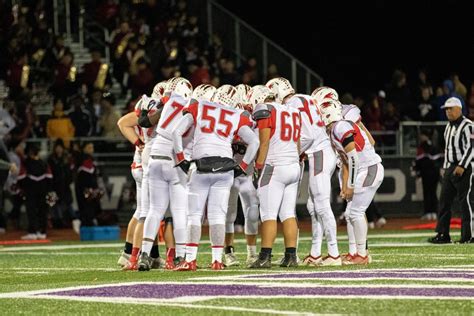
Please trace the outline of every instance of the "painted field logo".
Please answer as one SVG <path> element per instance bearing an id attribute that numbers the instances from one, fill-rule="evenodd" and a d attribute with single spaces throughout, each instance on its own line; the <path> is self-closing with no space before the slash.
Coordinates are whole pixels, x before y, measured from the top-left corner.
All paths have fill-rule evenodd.
<path id="1" fill-rule="evenodd" d="M 192 301 L 222 298 L 254 298 L 297 297 L 337 297 L 344 298 L 353 297 L 388 298 L 447 298 L 468 299 L 474 297 L 474 287 L 467 287 L 461 291 L 457 288 L 446 286 L 427 287 L 411 286 L 366 286 L 362 285 L 352 286 L 334 286 L 310 284 L 264 283 L 243 284 L 222 282 L 213 284 L 208 282 L 204 283 L 145 283 L 125 285 L 109 285 L 91 288 L 64 290 L 46 293 L 51 298 L 57 296 L 71 298 L 77 297 L 86 298 L 102 298 L 106 301 L 110 298 L 161 300 L 175 300 L 182 301 L 183 299 Z"/>

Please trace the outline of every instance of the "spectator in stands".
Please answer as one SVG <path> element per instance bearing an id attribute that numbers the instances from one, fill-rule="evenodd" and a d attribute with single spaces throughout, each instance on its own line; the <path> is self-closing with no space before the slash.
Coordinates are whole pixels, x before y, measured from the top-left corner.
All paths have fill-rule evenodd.
<path id="1" fill-rule="evenodd" d="M 30 85 L 30 68 L 28 64 L 28 56 L 26 52 L 22 50 L 19 54 L 13 63 L 11 63 L 7 71 L 6 83 L 10 90 L 9 95 L 10 98 L 15 99 L 25 91 Z"/>
<path id="2" fill-rule="evenodd" d="M 398 110 L 402 118 L 411 118 L 413 115 L 413 99 L 410 90 L 407 85 L 406 74 L 400 70 L 396 70 L 393 74 L 391 84 L 386 88 L 387 96 L 387 101 L 393 102 L 393 103 Z"/>
<path id="3" fill-rule="evenodd" d="M 195 41 L 199 41 L 200 33 L 198 22 L 198 17 L 194 15 L 192 15 L 188 17 L 186 24 L 185 24 L 181 33 L 181 36 L 186 39 L 191 39 Z"/>
<path id="4" fill-rule="evenodd" d="M 159 75 L 158 76 L 157 81 L 162 81 L 167 80 L 171 78 L 175 75 L 177 71 L 176 68 L 173 63 L 167 62 L 161 66 Z"/>
<path id="5" fill-rule="evenodd" d="M 74 137 L 87 137 L 92 135 L 93 126 L 92 125 L 92 117 L 91 113 L 87 110 L 85 105 L 84 100 L 80 95 L 76 95 L 71 98 L 69 102 L 71 106 L 71 110 L 68 112 L 68 116 L 69 116 L 74 127 L 74 132 L 75 130 Z"/>
<path id="6" fill-rule="evenodd" d="M 227 53 L 226 52 L 222 44 L 222 41 L 219 35 L 215 34 L 213 34 L 211 38 L 211 45 L 208 49 L 208 58 L 209 62 L 214 69 L 218 68 L 216 62 L 222 58 L 224 58 Z"/>
<path id="7" fill-rule="evenodd" d="M 101 3 L 97 8 L 96 12 L 97 20 L 101 22 L 107 29 L 111 30 L 113 27 L 114 20 L 117 16 L 119 12 L 119 5 L 113 0 L 106 0 Z"/>
<path id="8" fill-rule="evenodd" d="M 60 97 L 64 103 L 69 95 L 73 95 L 77 90 L 77 80 L 76 82 L 77 68 L 73 64 L 73 54 L 67 51 L 62 57 L 59 63 L 56 65 L 54 82 L 50 90 L 55 97 Z"/>
<path id="9" fill-rule="evenodd" d="M 431 133 L 428 131 L 422 131 L 419 136 L 419 145 L 417 149 L 417 155 L 415 161 L 413 162 L 412 169 L 415 173 L 417 177 L 421 177 L 423 188 L 423 196 L 424 212 L 421 218 L 423 220 L 437 220 L 438 207 L 437 188 L 438 187 L 442 156 L 437 148 L 434 147 L 431 141 Z"/>
<path id="10" fill-rule="evenodd" d="M 23 141 L 31 135 L 34 120 L 31 105 L 28 100 L 18 100 L 15 105 L 11 110 L 11 114 L 15 122 L 15 126 L 10 133 L 10 137 L 11 141 L 15 142 L 19 142 Z"/>
<path id="11" fill-rule="evenodd" d="M 153 90 L 154 82 L 154 77 L 152 72 L 146 60 L 142 57 L 136 62 L 137 72 L 131 76 L 130 81 L 132 99 L 136 98 L 144 94 L 149 94 Z"/>
<path id="12" fill-rule="evenodd" d="M 75 191 L 79 212 L 81 226 L 94 226 L 98 224 L 96 218 L 100 211 L 100 199 L 102 195 L 98 185 L 98 171 L 94 162 L 93 156 L 94 152 L 94 146 L 92 142 L 85 142 L 82 147 L 82 151 L 78 162 L 77 175 L 75 181 Z"/>
<path id="13" fill-rule="evenodd" d="M 119 137 L 121 134 L 117 126 L 117 121 L 119 120 L 120 116 L 116 111 L 114 107 L 115 103 L 115 98 L 112 93 L 107 92 L 103 94 L 101 101 L 102 110 L 102 114 L 99 120 L 99 123 L 102 129 L 102 136 L 107 137 Z"/>
<path id="14" fill-rule="evenodd" d="M 453 81 L 454 85 L 454 91 L 461 99 L 465 101 L 467 96 L 467 90 L 465 85 L 461 82 L 459 77 L 458 74 L 454 73 L 453 72 L 450 79 Z"/>
<path id="15" fill-rule="evenodd" d="M 434 94 L 433 93 L 433 90 L 431 84 L 428 79 L 428 75 L 426 69 L 422 69 L 418 71 L 418 78 L 416 86 L 413 89 L 414 95 L 417 99 L 421 99 L 421 92 L 424 86 L 425 87 L 430 87 L 430 95 Z"/>
<path id="16" fill-rule="evenodd" d="M 46 136 L 52 140 L 56 140 L 58 139 L 64 142 L 65 147 L 69 149 L 70 140 L 75 136 L 75 130 L 71 120 L 64 112 L 64 105 L 62 100 L 57 97 L 54 101 L 54 107 L 51 118 L 47 120 Z"/>
<path id="17" fill-rule="evenodd" d="M 431 96 L 431 92 L 432 88 L 428 85 L 423 85 L 425 86 L 421 86 L 421 100 L 418 105 L 418 114 L 416 119 L 421 121 L 432 122 L 437 120 L 437 112 L 434 105 L 433 101 L 433 97 Z"/>
<path id="18" fill-rule="evenodd" d="M 400 118 L 396 108 L 392 102 L 387 102 L 382 119 L 383 124 L 383 128 L 387 131 L 399 131 L 399 126 Z M 383 135 L 383 141 L 384 145 L 389 146 L 396 146 L 396 135 Z M 395 150 L 388 152 L 395 152 Z"/>
<path id="19" fill-rule="evenodd" d="M 189 80 L 193 87 L 195 87 L 201 84 L 206 84 L 210 82 L 210 76 L 208 67 L 207 62 L 204 58 L 193 61 L 188 64 L 188 72 L 190 73 Z M 206 63 L 206 65 L 203 64 Z"/>
<path id="20" fill-rule="evenodd" d="M 7 182 L 4 187 L 9 194 L 9 197 L 12 204 L 12 208 L 9 214 L 9 220 L 13 222 L 15 228 L 18 229 L 19 227 L 19 223 L 21 208 L 24 203 L 23 196 L 21 191 L 18 186 L 17 179 L 18 181 L 18 172 L 14 173 L 10 172 Z M 25 142 L 10 142 L 9 147 L 10 147 L 8 155 L 11 162 L 15 164 L 17 171 L 19 171 L 24 161 L 25 157 Z"/>
<path id="21" fill-rule="evenodd" d="M 70 186 L 73 179 L 68 157 L 67 157 L 63 141 L 59 138 L 55 143 L 51 154 L 48 159 L 48 163 L 53 175 L 53 189 L 57 194 L 58 200 L 52 208 L 52 217 L 53 227 L 58 228 L 64 228 L 66 223 L 65 220 L 77 220 L 72 207 L 72 194 Z"/>
<path id="22" fill-rule="evenodd" d="M 47 203 L 48 199 L 52 204 L 53 199 L 52 174 L 48 164 L 39 158 L 39 148 L 35 145 L 30 144 L 27 151 L 27 156 L 20 170 L 18 178 L 18 183 L 20 187 L 24 192 L 26 209 L 28 220 L 28 234 L 21 238 L 27 240 L 46 239 L 47 221 L 48 211 L 49 207 Z"/>
<path id="23" fill-rule="evenodd" d="M 371 94 L 371 95 L 365 109 L 363 117 L 364 117 L 365 124 L 368 130 L 373 131 L 378 131 L 382 130 L 381 117 L 382 119 L 382 109 L 379 102 L 379 98 L 375 94 Z"/>
<path id="24" fill-rule="evenodd" d="M 442 91 L 442 95 L 439 95 L 435 100 L 434 104 L 436 108 L 438 115 L 438 120 L 445 121 L 447 120 L 446 114 L 444 110 L 440 108 L 445 103 L 448 98 L 453 97 L 459 98 L 462 104 L 462 107 L 463 115 L 467 115 L 467 108 L 465 105 L 464 99 L 458 95 L 455 91 L 455 86 L 453 81 L 449 79 L 443 81 Z"/>
<path id="25" fill-rule="evenodd" d="M 277 66 L 274 64 L 270 64 L 268 67 L 267 73 L 267 77 L 266 81 L 270 80 L 274 78 L 280 77 L 280 75 Z"/>
<path id="26" fill-rule="evenodd" d="M 130 28 L 128 21 L 122 21 L 118 29 L 114 30 L 111 35 L 112 41 L 110 45 L 110 49 L 112 57 L 113 67 L 113 74 L 115 78 L 120 84 L 122 88 L 122 93 L 125 94 L 127 87 L 124 76 L 128 68 L 128 64 L 124 63 L 126 59 L 124 55 L 128 45 L 128 42 L 134 35 Z"/>
<path id="27" fill-rule="evenodd" d="M 259 77 L 258 70 L 258 66 L 256 57 L 252 56 L 250 56 L 246 61 L 242 67 L 241 73 L 242 75 L 242 82 L 251 86 L 258 85 L 261 81 Z"/>
<path id="28" fill-rule="evenodd" d="M 93 136 L 96 136 L 101 135 L 101 128 L 99 124 L 99 119 L 102 113 L 102 109 L 101 102 L 102 94 L 101 90 L 97 89 L 95 89 L 92 93 L 87 106 L 87 109 L 91 115 L 92 133 Z"/>
<path id="29" fill-rule="evenodd" d="M 236 72 L 235 68 L 235 64 L 233 60 L 227 58 L 224 64 L 224 68 L 222 70 L 222 74 L 220 74 L 220 80 L 222 85 L 228 84 L 234 86 L 240 83 L 241 83 L 241 79 L 240 75 Z"/>
<path id="30" fill-rule="evenodd" d="M 82 80 L 83 90 L 89 96 L 95 89 L 103 91 L 107 90 L 111 87 L 112 83 L 112 79 L 109 70 L 109 65 L 101 60 L 101 54 L 99 50 L 91 50 L 91 62 L 87 63 L 83 66 L 83 71 L 81 75 Z"/>
<path id="31" fill-rule="evenodd" d="M 59 63 L 64 54 L 69 53 L 70 51 L 69 47 L 66 47 L 65 44 L 64 37 L 58 34 L 55 38 L 54 44 L 50 49 L 48 52 L 47 60 L 48 58 L 48 64 L 52 67 Z"/>
<path id="32" fill-rule="evenodd" d="M 471 85 L 470 93 L 468 99 L 467 98 L 469 116 L 468 117 L 472 120 L 474 120 L 474 81 Z"/>

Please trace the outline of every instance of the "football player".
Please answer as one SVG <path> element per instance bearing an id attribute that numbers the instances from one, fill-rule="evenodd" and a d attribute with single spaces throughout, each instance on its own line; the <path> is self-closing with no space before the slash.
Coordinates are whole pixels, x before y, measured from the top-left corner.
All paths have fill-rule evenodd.
<path id="1" fill-rule="evenodd" d="M 277 232 L 277 216 L 283 224 L 283 232 L 285 239 L 285 256 L 280 265 L 284 267 L 298 266 L 296 252 L 298 230 L 295 210 L 298 187 L 300 176 L 300 166 L 299 161 L 300 147 L 301 115 L 297 109 L 274 102 L 274 95 L 270 89 L 262 85 L 253 87 L 250 96 L 250 102 L 256 106 L 253 115 L 259 130 L 260 147 L 255 165 L 257 192 L 260 204 L 261 232 L 262 237 L 261 248 L 258 258 L 248 266 L 252 268 L 270 268 L 272 249 Z"/>
<path id="2" fill-rule="evenodd" d="M 276 101 L 299 110 L 302 118 L 301 139 L 301 150 L 305 153 L 308 158 L 309 164 L 309 198 L 315 207 L 313 211 L 312 217 L 317 216 L 321 221 L 322 227 L 326 236 L 327 242 L 328 256 L 321 257 L 321 244 L 312 247 L 310 253 L 303 261 L 307 265 L 342 265 L 337 243 L 337 227 L 335 218 L 330 204 L 331 186 L 331 178 L 336 166 L 336 156 L 332 147 L 323 122 L 311 96 L 302 94 L 295 94 L 295 91 L 288 80 L 284 78 L 274 78 L 266 84 L 274 93 L 276 97 Z"/>
<path id="3" fill-rule="evenodd" d="M 150 252 L 155 240 L 159 226 L 169 206 L 173 220 L 173 225 L 175 244 L 175 254 L 166 259 L 165 269 L 174 269 L 174 257 L 184 261 L 186 236 L 186 211 L 187 207 L 186 190 L 187 177 L 180 168 L 174 168 L 175 163 L 171 133 L 181 117 L 181 112 L 188 103 L 192 93 L 192 87 L 188 80 L 181 78 L 177 78 L 168 83 L 166 91 L 170 93 L 169 97 L 162 109 L 160 119 L 156 127 L 156 136 L 151 146 L 150 158 L 148 166 L 149 176 L 150 208 L 145 220 L 141 253 L 138 265 L 140 271 L 149 271 L 153 264 L 153 260 L 150 256 Z"/>
<path id="4" fill-rule="evenodd" d="M 331 141 L 339 156 L 343 169 L 343 178 L 341 192 L 341 196 L 348 201 L 346 212 L 346 217 L 348 220 L 347 227 L 350 244 L 355 242 L 355 247 L 350 247 L 348 255 L 343 258 L 343 264 L 368 264 L 369 260 L 366 247 L 367 239 L 367 223 L 365 215 L 365 211 L 374 197 L 377 190 L 383 181 L 384 173 L 384 169 L 381 163 L 381 158 L 375 151 L 366 132 L 360 129 L 358 125 L 350 121 L 344 120 L 342 113 L 342 106 L 339 101 L 331 99 L 325 99 L 318 105 L 321 112 L 321 116 L 330 136 Z"/>
<path id="5" fill-rule="evenodd" d="M 205 206 L 207 201 L 207 211 L 212 249 L 212 259 L 211 270 L 222 270 L 224 266 L 222 261 L 225 233 L 225 225 L 230 191 L 234 178 L 247 171 L 248 167 L 252 162 L 258 149 L 259 143 L 251 128 L 252 124 L 249 117 L 240 111 L 235 110 L 234 107 L 237 101 L 235 88 L 229 85 L 225 85 L 216 90 L 211 103 L 203 101 L 191 104 L 188 108 L 183 111 L 184 115 L 179 122 L 173 132 L 174 150 L 176 154 L 177 166 L 187 173 L 190 165 L 183 152 L 183 135 L 194 125 L 194 130 L 192 152 L 192 157 L 197 169 L 189 179 L 188 206 L 188 241 L 186 245 L 186 259 L 176 267 L 176 271 L 195 271 L 198 246 L 201 236 L 201 223 Z M 232 157 L 232 141 L 237 134 L 248 145 L 246 153 L 241 163 L 236 165 Z"/>
<path id="6" fill-rule="evenodd" d="M 252 181 L 253 167 L 254 166 L 250 165 L 246 175 L 243 174 L 235 178 L 230 194 L 229 205 L 226 222 L 226 230 L 224 264 L 228 266 L 240 265 L 234 253 L 233 241 L 234 237 L 234 223 L 236 219 L 238 206 L 238 199 L 240 199 L 245 220 L 244 232 L 246 237 L 247 245 L 247 264 L 251 263 L 257 259 L 256 245 L 258 230 L 259 213 L 257 193 Z M 251 87 L 244 84 L 239 84 L 236 88 L 238 97 L 238 101 L 236 108 L 242 111 L 246 111 L 251 114 L 253 109 L 248 98 Z M 239 164 L 242 160 L 246 151 L 246 144 L 236 137 L 232 145 L 234 160 Z"/>

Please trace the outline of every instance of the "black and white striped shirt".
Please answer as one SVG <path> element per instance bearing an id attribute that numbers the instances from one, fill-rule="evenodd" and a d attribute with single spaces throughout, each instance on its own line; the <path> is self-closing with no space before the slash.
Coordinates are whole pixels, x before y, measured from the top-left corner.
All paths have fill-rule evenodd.
<path id="1" fill-rule="evenodd" d="M 448 168 L 454 164 L 462 167 L 466 169 L 473 163 L 474 151 L 473 149 L 474 145 L 474 125 L 472 121 L 463 116 L 462 115 L 459 119 L 453 122 L 449 122 L 444 132 L 445 146 L 444 163 L 443 168 Z"/>

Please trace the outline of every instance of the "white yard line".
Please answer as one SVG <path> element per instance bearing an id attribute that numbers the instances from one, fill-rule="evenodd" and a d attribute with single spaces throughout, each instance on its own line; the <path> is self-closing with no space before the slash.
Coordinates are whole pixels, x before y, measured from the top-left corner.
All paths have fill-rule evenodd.
<path id="1" fill-rule="evenodd" d="M 7 251 L 15 251 L 38 250 L 55 250 L 74 249 L 97 248 L 119 248 L 123 247 L 123 243 L 96 243 L 94 244 L 84 244 L 62 245 L 47 245 L 25 246 L 7 246 L 0 248 L 0 252 Z M 433 235 L 433 233 L 428 233 L 398 233 L 376 234 L 369 234 L 368 238 L 371 239 L 381 239 L 404 238 L 429 237 Z M 414 245 L 424 245 L 422 246 L 433 245 L 426 242 L 427 243 L 395 243 L 395 245 L 411 244 Z M 233 242 L 238 244 L 242 244 L 246 243 L 245 239 L 239 238 Z M 312 237 L 308 236 L 298 238 L 301 241 L 310 241 Z M 343 240 L 347 240 L 347 235 L 339 235 L 337 239 Z M 202 240 L 199 244 L 210 244 L 210 240 Z M 278 237 L 275 242 L 279 242 L 283 241 L 283 237 Z M 377 243 L 370 243 L 370 247 L 371 247 Z M 391 246 L 391 243 L 387 244 Z"/>

